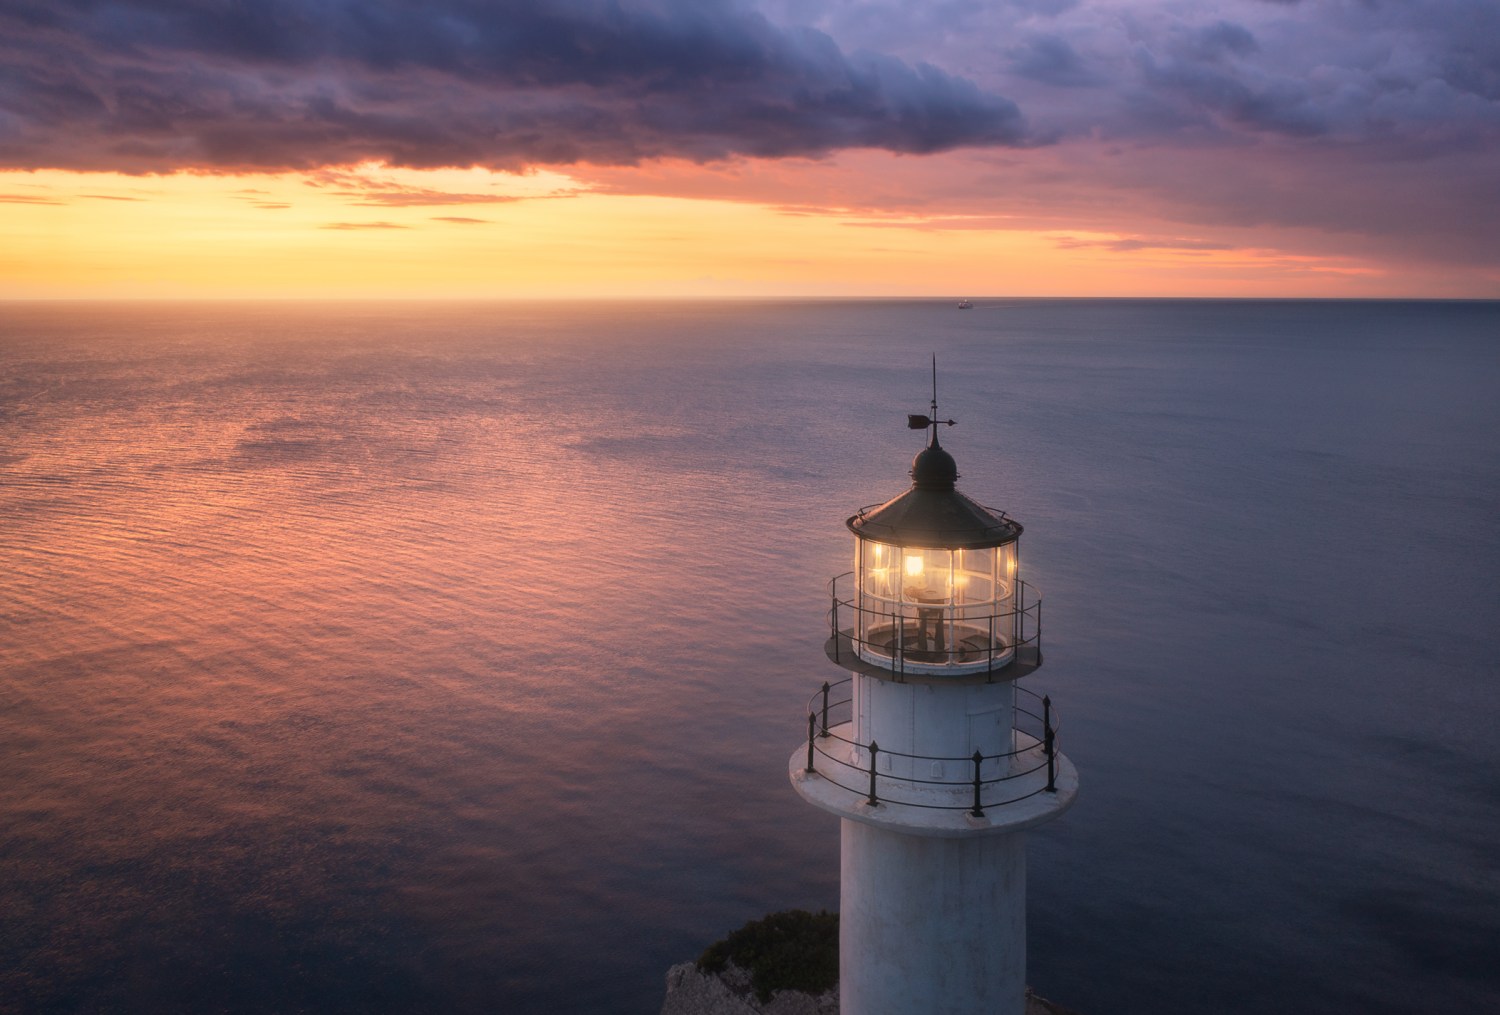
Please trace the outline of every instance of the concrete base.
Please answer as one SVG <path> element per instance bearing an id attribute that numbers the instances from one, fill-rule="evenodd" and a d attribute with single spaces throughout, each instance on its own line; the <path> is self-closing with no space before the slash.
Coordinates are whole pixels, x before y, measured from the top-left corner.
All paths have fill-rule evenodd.
<path id="1" fill-rule="evenodd" d="M 847 818 L 841 822 L 840 998 L 842 1015 L 1023 1015 L 1025 1008 L 1025 861 L 1023 833 L 946 838 L 905 834 Z"/>

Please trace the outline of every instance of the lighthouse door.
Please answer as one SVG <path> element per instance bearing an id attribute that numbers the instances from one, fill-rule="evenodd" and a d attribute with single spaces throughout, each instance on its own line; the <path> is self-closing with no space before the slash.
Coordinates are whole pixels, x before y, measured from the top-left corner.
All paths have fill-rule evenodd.
<path id="1" fill-rule="evenodd" d="M 859 744 L 867 744 L 872 737 L 871 722 L 871 706 L 868 682 L 871 678 L 861 675 L 855 675 L 854 682 L 855 735 L 852 739 Z"/>
<path id="2" fill-rule="evenodd" d="M 1014 718 L 1014 685 L 1006 684 L 982 685 L 972 688 L 967 710 L 969 742 L 969 751 L 977 750 L 987 757 L 1009 754 L 1013 749 L 1011 741 L 1011 728 Z M 1003 771 L 1008 768 L 1008 759 L 1000 762 Z"/>

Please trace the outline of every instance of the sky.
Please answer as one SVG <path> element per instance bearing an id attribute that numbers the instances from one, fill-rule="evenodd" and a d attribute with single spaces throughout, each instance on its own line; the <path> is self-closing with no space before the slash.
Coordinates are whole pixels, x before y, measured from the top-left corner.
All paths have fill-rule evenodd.
<path id="1" fill-rule="evenodd" d="M 1486 0 L 320 0 L 0 0 L 0 298 L 486 298 L 912 296 L 1500 297 L 1500 2 Z"/>

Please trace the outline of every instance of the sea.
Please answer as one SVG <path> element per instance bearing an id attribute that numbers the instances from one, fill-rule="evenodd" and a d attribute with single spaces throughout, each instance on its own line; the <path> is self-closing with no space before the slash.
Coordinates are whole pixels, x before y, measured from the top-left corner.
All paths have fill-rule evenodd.
<path id="1" fill-rule="evenodd" d="M 1022 521 L 1021 572 L 1044 598 L 1043 665 L 1027 685 L 1052 697 L 1082 792 L 1066 816 L 1029 834 L 1029 971 L 1037 992 L 1083 1014 L 1500 1011 L 1500 302 L 994 299 L 961 312 L 952 300 L 492 303 L 11 303 L 0 305 L 0 1004 L 4 1012 L 209 1012 L 656 1013 L 667 968 L 769 911 L 838 907 L 838 822 L 801 802 L 786 780 L 813 692 L 843 675 L 825 658 L 830 578 L 851 566 L 850 514 L 903 492 L 921 438 L 904 417 L 929 411 L 933 369 L 963 492 Z"/>

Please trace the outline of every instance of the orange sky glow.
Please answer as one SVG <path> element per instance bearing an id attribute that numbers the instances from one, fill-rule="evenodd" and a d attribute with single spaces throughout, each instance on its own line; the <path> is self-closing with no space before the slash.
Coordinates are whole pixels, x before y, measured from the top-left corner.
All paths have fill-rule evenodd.
<path id="1" fill-rule="evenodd" d="M 1291 231 L 1182 231 L 1175 239 L 1147 239 L 1120 216 L 1030 207 L 1004 214 L 937 201 L 887 201 L 866 192 L 872 180 L 913 191 L 929 181 L 940 194 L 943 157 L 920 159 L 868 153 L 838 160 L 697 165 L 665 162 L 639 168 L 501 173 L 484 170 L 411 170 L 372 164 L 310 172 L 146 175 L 48 170 L 0 174 L 0 298 L 663 298 L 953 296 L 1468 296 L 1477 282 L 1345 255 Z"/>
<path id="2" fill-rule="evenodd" d="M 189 3 L 142 0 L 60 5 L 29 2 L 0 10 L 0 299 L 149 298 L 652 298 L 1070 296 L 1500 298 L 1500 77 L 1500 5 L 1447 0 L 1395 4 L 1137 0 L 937 4 L 892 0 L 554 0 Z"/>

